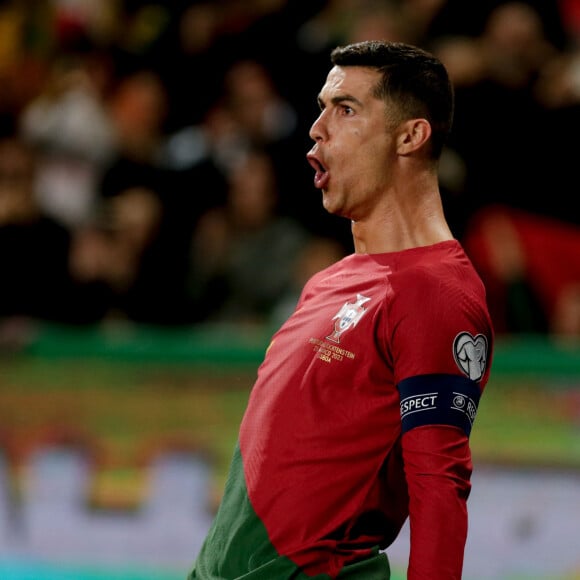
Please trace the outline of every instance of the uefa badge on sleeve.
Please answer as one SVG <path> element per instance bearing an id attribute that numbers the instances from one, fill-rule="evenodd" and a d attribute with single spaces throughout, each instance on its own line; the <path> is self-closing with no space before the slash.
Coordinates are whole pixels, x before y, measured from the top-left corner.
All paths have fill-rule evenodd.
<path id="1" fill-rule="evenodd" d="M 481 334 L 476 335 L 475 337 L 468 332 L 461 332 L 455 338 L 453 344 L 453 353 L 456 363 L 462 372 L 472 380 L 479 381 L 484 375 L 487 363 L 488 353 L 488 342 L 486 337 Z"/>

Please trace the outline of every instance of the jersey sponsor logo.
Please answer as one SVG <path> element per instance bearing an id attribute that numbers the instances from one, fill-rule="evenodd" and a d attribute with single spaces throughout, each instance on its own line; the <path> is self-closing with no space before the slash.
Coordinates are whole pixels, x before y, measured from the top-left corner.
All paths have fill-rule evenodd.
<path id="1" fill-rule="evenodd" d="M 356 302 L 346 302 L 339 311 L 333 318 L 334 322 L 334 328 L 332 333 L 325 338 L 339 345 L 343 333 L 357 325 L 360 320 L 366 312 L 366 308 L 363 307 L 364 304 L 372 299 L 361 294 L 357 294 Z"/>
<path id="2" fill-rule="evenodd" d="M 461 332 L 455 338 L 453 344 L 453 353 L 456 363 L 461 371 L 472 380 L 479 381 L 484 375 L 487 363 L 488 355 L 488 342 L 486 337 L 481 334 L 476 335 L 475 337 L 468 332 Z"/>

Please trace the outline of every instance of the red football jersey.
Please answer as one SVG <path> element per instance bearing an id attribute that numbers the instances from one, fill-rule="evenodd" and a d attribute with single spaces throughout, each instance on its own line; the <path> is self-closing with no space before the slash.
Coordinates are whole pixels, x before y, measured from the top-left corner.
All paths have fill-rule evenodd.
<path id="1" fill-rule="evenodd" d="M 388 562 L 379 551 L 390 545 L 411 512 L 413 569 L 421 577 L 419 552 L 437 549 L 445 553 L 428 557 L 441 559 L 441 572 L 423 578 L 451 578 L 444 570 L 460 568 L 466 531 L 464 504 L 469 493 L 470 459 L 467 439 L 476 412 L 479 395 L 488 378 L 492 332 L 483 285 L 458 242 L 450 241 L 424 247 L 377 255 L 353 254 L 314 276 L 306 285 L 294 313 L 274 336 L 258 374 L 240 430 L 239 449 L 214 527 L 201 551 L 192 578 L 267 578 L 270 570 L 279 570 L 271 578 L 336 577 L 372 561 L 365 578 L 388 578 Z M 433 541 L 433 527 L 440 511 L 450 509 L 449 523 L 458 522 L 457 539 L 446 548 Z M 432 477 L 454 480 L 445 492 L 423 485 Z M 253 527 L 235 506 L 243 500 L 261 533 L 248 533 Z M 258 538 L 269 546 L 253 544 Z"/>

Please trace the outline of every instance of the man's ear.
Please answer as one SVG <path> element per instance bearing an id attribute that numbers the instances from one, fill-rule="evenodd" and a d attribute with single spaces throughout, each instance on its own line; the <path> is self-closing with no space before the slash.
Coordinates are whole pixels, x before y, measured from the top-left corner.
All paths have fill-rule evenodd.
<path id="1" fill-rule="evenodd" d="M 412 153 L 424 146 L 429 139 L 432 131 L 430 123 L 425 119 L 419 118 L 405 121 L 399 125 L 397 139 L 397 153 L 404 156 Z"/>

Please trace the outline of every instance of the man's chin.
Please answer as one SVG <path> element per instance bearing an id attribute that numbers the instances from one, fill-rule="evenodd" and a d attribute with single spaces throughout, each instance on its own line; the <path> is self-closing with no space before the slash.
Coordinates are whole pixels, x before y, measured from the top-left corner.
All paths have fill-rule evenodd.
<path id="1" fill-rule="evenodd" d="M 335 215 L 339 217 L 348 217 L 345 213 L 344 208 L 333 201 L 333 198 L 328 194 L 326 190 L 322 190 L 322 205 L 325 210 L 330 214 Z"/>
<path id="2" fill-rule="evenodd" d="M 321 189 L 322 197 L 322 205 L 325 210 L 329 213 L 334 213 L 333 209 L 333 205 L 330 197 L 327 190 L 323 189 L 322 191 Z"/>

